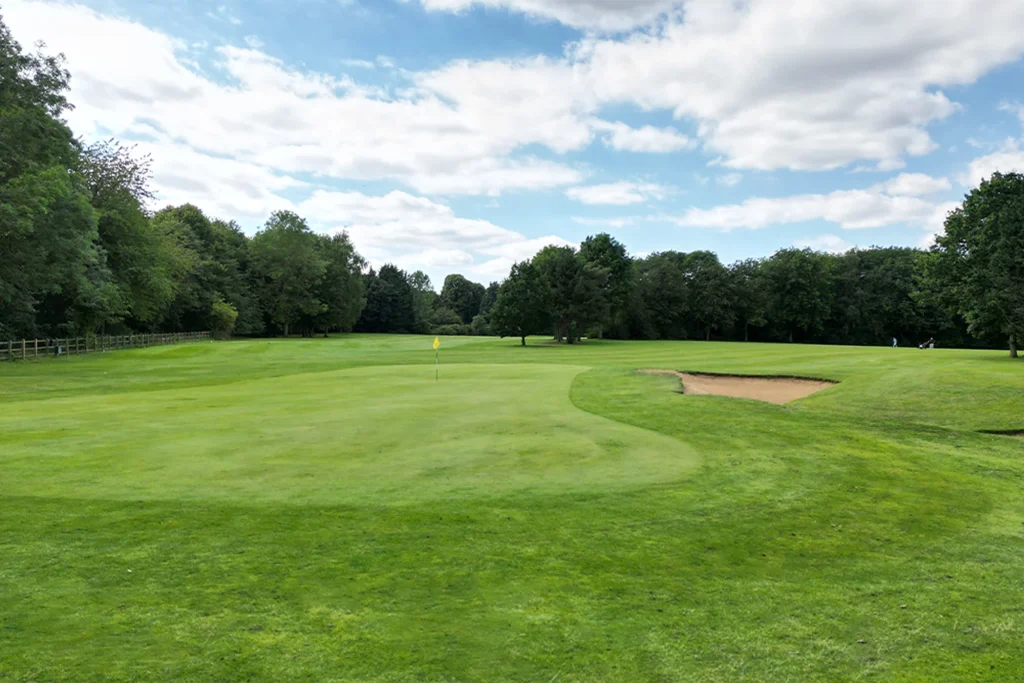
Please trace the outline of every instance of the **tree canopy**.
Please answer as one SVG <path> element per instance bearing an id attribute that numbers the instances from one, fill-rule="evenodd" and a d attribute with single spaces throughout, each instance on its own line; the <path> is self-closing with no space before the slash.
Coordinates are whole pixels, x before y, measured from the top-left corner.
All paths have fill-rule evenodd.
<path id="1" fill-rule="evenodd" d="M 1007 341 L 1012 356 L 1017 357 L 1019 348 L 1024 342 L 1024 176 L 1020 173 L 996 174 L 970 192 L 963 204 L 949 215 L 945 224 L 945 232 L 937 238 L 927 275 L 945 294 L 947 301 L 967 321 L 969 332 L 980 337 L 1001 338 Z"/>

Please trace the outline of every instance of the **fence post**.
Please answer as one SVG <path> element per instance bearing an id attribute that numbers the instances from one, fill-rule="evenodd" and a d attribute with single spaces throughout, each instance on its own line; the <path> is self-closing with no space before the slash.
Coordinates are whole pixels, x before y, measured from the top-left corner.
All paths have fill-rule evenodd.
<path id="1" fill-rule="evenodd" d="M 8 345 L 8 360 L 12 362 L 14 361 L 13 340 L 9 340 Z"/>

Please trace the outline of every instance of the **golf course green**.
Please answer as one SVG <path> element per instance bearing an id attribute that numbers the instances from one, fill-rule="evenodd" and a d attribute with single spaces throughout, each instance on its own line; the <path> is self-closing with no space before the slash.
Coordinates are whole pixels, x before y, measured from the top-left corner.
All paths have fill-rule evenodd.
<path id="1" fill-rule="evenodd" d="M 348 335 L 328 339 L 250 340 L 160 347 L 0 366 L 0 681 L 1024 681 L 1024 441 L 1010 432 L 1024 432 L 1024 365 L 1001 352 L 718 343 L 589 341 L 569 347 L 538 339 L 442 338 L 439 381 L 435 381 L 433 337 Z M 825 379 L 837 384 L 787 405 L 710 395 L 683 395 L 678 377 L 637 373 L 640 369 Z"/>

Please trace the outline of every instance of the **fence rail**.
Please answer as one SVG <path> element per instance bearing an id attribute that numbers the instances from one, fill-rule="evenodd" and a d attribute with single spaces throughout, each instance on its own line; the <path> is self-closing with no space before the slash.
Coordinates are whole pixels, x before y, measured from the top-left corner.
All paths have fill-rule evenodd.
<path id="1" fill-rule="evenodd" d="M 37 339 L 0 342 L 0 361 L 30 360 L 67 355 L 73 355 L 166 345 L 197 342 L 211 339 L 211 332 L 136 334 L 130 335 Z"/>

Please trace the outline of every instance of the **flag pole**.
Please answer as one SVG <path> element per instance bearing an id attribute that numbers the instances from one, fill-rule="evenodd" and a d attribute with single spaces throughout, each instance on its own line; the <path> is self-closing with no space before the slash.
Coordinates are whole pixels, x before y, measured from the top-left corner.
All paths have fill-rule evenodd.
<path id="1" fill-rule="evenodd" d="M 439 337 L 435 337 L 435 339 L 433 343 L 433 347 L 435 351 L 435 382 L 439 382 L 439 352 L 440 342 Z"/>

